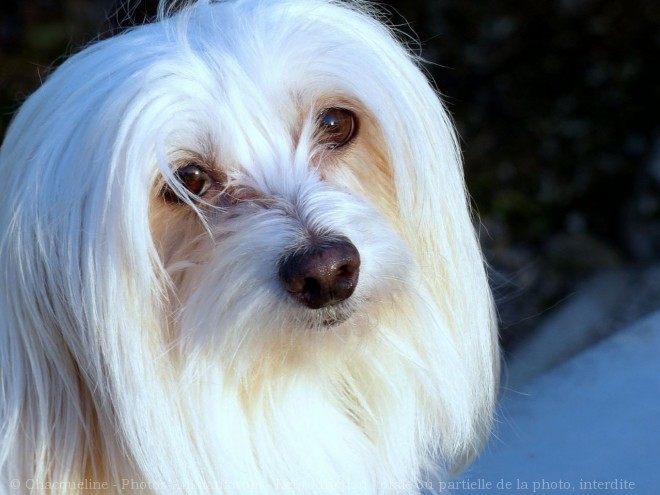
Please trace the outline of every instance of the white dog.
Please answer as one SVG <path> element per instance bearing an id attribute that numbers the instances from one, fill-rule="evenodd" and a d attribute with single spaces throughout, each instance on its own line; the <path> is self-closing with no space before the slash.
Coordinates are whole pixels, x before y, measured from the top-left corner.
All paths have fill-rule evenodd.
<path id="1" fill-rule="evenodd" d="M 479 448 L 490 427 L 498 372 L 497 340 L 486 273 L 471 221 L 456 137 L 445 109 L 411 56 L 364 5 L 315 0 L 281 1 L 240 0 L 228 3 L 201 1 L 88 48 L 67 60 L 19 110 L 0 153 L 0 458 L 2 491 L 201 493 L 416 493 L 467 460 Z"/>

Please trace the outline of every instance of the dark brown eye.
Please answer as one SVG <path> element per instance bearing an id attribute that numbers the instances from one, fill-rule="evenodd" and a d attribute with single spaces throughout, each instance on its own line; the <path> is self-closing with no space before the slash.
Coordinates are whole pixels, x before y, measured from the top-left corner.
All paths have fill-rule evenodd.
<path id="1" fill-rule="evenodd" d="M 195 164 L 190 164 L 178 169 L 175 175 L 177 178 L 186 189 L 193 194 L 201 197 L 206 192 L 207 192 L 211 184 L 211 180 L 208 174 Z"/>
<path id="2" fill-rule="evenodd" d="M 327 148 L 332 149 L 340 148 L 345 145 L 353 139 L 357 130 L 357 120 L 355 114 L 349 110 L 340 108 L 329 108 L 322 111 L 319 117 L 318 122 L 319 143 Z"/>
<path id="3" fill-rule="evenodd" d="M 188 164 L 178 169 L 174 174 L 177 180 L 194 196 L 201 197 L 207 192 L 213 183 L 213 181 L 207 172 L 205 172 L 202 168 L 195 164 Z M 176 193 L 167 185 L 163 192 L 163 196 L 167 201 L 174 202 L 182 202 Z"/>

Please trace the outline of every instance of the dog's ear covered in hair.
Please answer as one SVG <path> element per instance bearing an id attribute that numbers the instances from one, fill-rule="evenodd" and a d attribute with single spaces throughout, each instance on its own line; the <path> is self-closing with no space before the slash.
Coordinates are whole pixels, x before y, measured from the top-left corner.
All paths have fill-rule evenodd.
<path id="1" fill-rule="evenodd" d="M 134 489 L 157 493 L 210 491 L 233 494 L 239 486 L 269 492 L 287 488 L 304 493 L 293 481 L 304 468 L 318 477 L 314 493 L 387 492 L 381 483 L 413 483 L 399 493 L 416 493 L 419 480 L 455 469 L 479 451 L 490 429 L 496 393 L 499 357 L 492 299 L 465 188 L 460 151 L 451 119 L 415 59 L 362 2 L 285 1 L 245 1 L 222 3 L 202 1 L 186 5 L 179 12 L 91 46 L 65 61 L 19 109 L 0 149 L 0 405 L 0 485 L 7 487 L 11 479 L 62 482 L 56 493 L 76 490 L 65 484 L 86 480 L 110 483 L 110 490 Z M 237 356 L 213 351 L 213 344 L 184 347 L 177 323 L 182 303 L 154 238 L 154 212 L 162 202 L 153 184 L 172 178 L 168 155 L 175 143 L 213 139 L 210 128 L 225 103 L 244 102 L 246 121 L 251 111 L 251 90 L 290 87 L 299 99 L 322 100 L 326 92 L 345 95 L 364 116 L 360 131 L 364 144 L 346 152 L 346 167 L 329 173 L 339 189 L 360 198 L 386 221 L 411 257 L 405 260 L 406 281 L 366 336 L 361 336 L 355 359 L 327 358 L 331 350 L 319 351 L 318 369 L 280 366 L 278 380 L 266 380 L 258 397 L 227 378 L 226 364 Z M 234 70 L 261 75 L 257 85 L 232 93 L 225 84 Z M 235 146 L 237 155 L 249 156 L 248 144 L 237 141 L 215 144 L 219 148 Z M 345 353 L 336 338 L 334 352 Z M 331 337 L 314 337 L 315 344 Z"/>

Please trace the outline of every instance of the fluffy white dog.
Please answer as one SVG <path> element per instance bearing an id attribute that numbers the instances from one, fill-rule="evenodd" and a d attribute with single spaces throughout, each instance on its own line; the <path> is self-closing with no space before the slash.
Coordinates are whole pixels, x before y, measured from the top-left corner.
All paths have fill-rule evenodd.
<path id="1" fill-rule="evenodd" d="M 486 273 L 471 220 L 456 138 L 449 117 L 412 56 L 363 4 L 311 0 L 241 1 L 222 3 L 202 1 L 88 48 L 67 60 L 21 108 L 8 132 L 0 154 L 0 460 L 2 491 L 203 493 L 416 493 L 471 457 L 490 429 L 498 370 L 497 340 Z"/>

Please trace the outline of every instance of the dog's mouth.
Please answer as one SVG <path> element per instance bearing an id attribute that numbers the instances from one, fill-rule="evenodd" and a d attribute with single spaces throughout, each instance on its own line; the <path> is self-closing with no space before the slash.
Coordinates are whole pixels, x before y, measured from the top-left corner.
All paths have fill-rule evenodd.
<path id="1" fill-rule="evenodd" d="M 328 318 L 322 322 L 322 325 L 326 327 L 331 327 L 336 326 L 344 322 L 346 320 L 344 319 L 332 318 Z"/>
<path id="2" fill-rule="evenodd" d="M 315 310 L 311 316 L 311 326 L 320 330 L 324 330 L 336 327 L 348 321 L 355 312 L 354 308 L 347 304 L 341 304 L 335 306 L 327 307 Z"/>
<path id="3" fill-rule="evenodd" d="M 329 315 L 322 320 L 321 325 L 325 327 L 332 327 L 337 326 L 347 321 L 350 316 L 348 315 Z"/>

